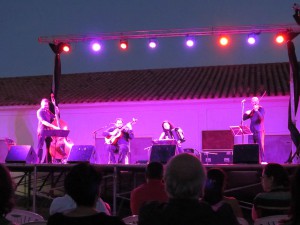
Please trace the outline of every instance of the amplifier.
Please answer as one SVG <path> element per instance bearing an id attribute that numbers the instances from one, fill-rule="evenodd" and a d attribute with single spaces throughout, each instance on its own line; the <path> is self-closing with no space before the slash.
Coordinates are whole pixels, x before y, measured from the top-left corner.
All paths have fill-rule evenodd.
<path id="1" fill-rule="evenodd" d="M 219 150 L 217 151 L 213 151 L 201 152 L 201 162 L 204 164 L 232 164 L 233 160 L 233 154 L 232 150 L 230 151 L 223 151 Z"/>

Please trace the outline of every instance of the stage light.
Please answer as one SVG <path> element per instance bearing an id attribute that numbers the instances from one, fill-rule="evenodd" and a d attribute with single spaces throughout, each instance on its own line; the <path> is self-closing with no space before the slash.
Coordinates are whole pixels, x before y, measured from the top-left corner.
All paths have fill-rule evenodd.
<path id="1" fill-rule="evenodd" d="M 277 34 L 276 37 L 276 39 L 275 39 L 278 44 L 282 44 L 285 40 L 285 38 L 283 34 Z"/>
<path id="2" fill-rule="evenodd" d="M 91 47 L 93 51 L 98 52 L 101 50 L 101 46 L 100 42 L 96 41 L 91 43 Z"/>
<path id="3" fill-rule="evenodd" d="M 219 38 L 219 42 L 221 46 L 227 46 L 229 42 L 229 41 L 228 37 L 224 36 L 222 36 Z"/>
<path id="4" fill-rule="evenodd" d="M 248 44 L 253 45 L 256 43 L 257 39 L 257 35 L 252 33 L 253 34 L 249 34 L 247 40 Z"/>
<path id="5" fill-rule="evenodd" d="M 188 36 L 190 35 L 186 36 L 185 43 L 187 47 L 193 47 L 195 43 L 195 38 L 192 36 Z"/>
<path id="6" fill-rule="evenodd" d="M 60 43 L 60 48 L 61 52 L 65 52 L 66 53 L 70 52 L 71 48 L 69 44 L 65 43 Z"/>
<path id="7" fill-rule="evenodd" d="M 126 40 L 121 40 L 120 43 L 120 48 L 124 50 L 126 50 L 128 47 L 128 41 Z"/>
<path id="8" fill-rule="evenodd" d="M 149 38 L 148 46 L 153 49 L 156 48 L 158 43 L 156 38 L 151 38 L 150 40 Z"/>

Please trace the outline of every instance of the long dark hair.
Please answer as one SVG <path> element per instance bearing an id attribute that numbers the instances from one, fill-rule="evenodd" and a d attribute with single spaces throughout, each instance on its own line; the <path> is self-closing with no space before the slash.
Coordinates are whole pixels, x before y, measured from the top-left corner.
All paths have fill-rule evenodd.
<path id="1" fill-rule="evenodd" d="M 164 122 L 163 120 L 162 126 L 163 132 L 164 132 L 166 136 L 173 138 L 173 134 L 172 134 L 171 130 L 174 129 L 174 125 L 170 122 L 166 120 Z M 168 130 L 164 128 L 164 124 L 166 123 L 170 125 L 170 129 L 168 129 Z"/>

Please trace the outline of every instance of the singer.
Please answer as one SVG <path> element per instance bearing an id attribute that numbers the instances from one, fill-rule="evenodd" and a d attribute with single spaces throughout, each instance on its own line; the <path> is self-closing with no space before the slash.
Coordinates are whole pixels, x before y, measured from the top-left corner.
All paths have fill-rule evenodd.
<path id="1" fill-rule="evenodd" d="M 251 110 L 247 110 L 243 115 L 243 120 L 251 119 L 250 125 L 250 129 L 253 134 L 253 142 L 258 144 L 259 146 L 260 158 L 260 162 L 265 162 L 264 159 L 264 138 L 265 134 L 264 123 L 264 119 L 265 111 L 263 107 L 259 105 L 259 100 L 256 96 L 251 99 L 251 103 L 253 107 L 253 109 Z"/>

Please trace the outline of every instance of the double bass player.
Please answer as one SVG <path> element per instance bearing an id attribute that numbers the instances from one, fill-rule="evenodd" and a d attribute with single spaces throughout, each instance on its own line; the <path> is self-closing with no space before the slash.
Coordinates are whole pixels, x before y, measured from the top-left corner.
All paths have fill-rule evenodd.
<path id="1" fill-rule="evenodd" d="M 38 159 L 38 163 L 42 163 L 44 162 L 43 157 L 45 154 L 48 159 L 47 155 L 49 152 L 50 145 L 52 140 L 51 137 L 46 137 L 43 133 L 44 130 L 56 129 L 60 129 L 59 127 L 52 124 L 53 120 L 55 119 L 55 115 L 50 111 L 49 106 L 49 100 L 45 98 L 43 98 L 40 103 L 40 107 L 37 111 L 38 126 L 37 130 L 38 142 L 37 151 Z M 44 142 L 46 142 L 46 146 L 47 152 L 44 154 L 43 145 L 44 147 Z"/>

